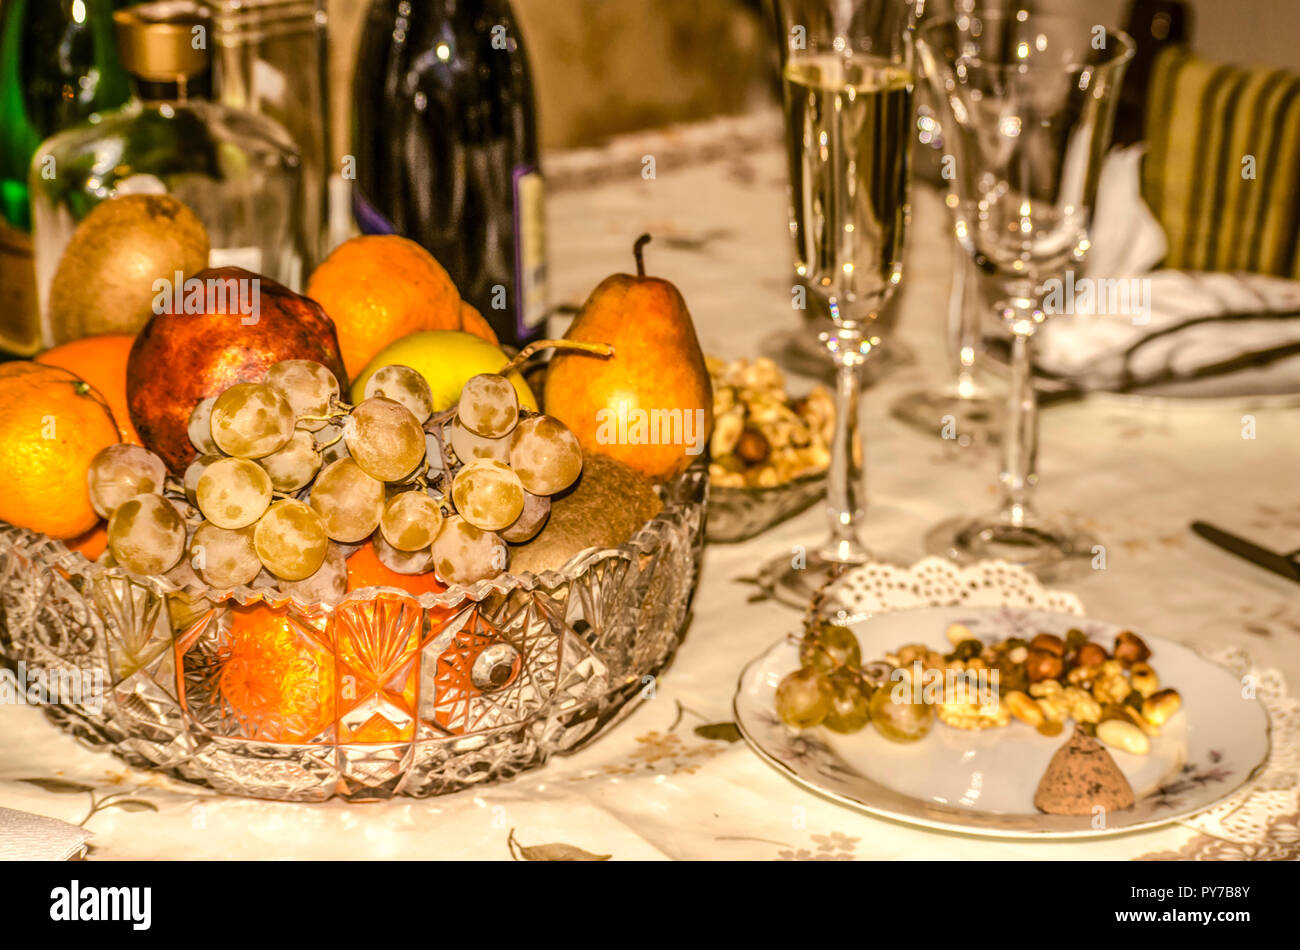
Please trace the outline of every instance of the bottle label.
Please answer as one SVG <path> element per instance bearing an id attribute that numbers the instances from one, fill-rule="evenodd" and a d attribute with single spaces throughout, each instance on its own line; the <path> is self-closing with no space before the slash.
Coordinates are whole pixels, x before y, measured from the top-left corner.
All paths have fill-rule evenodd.
<path id="1" fill-rule="evenodd" d="M 548 309 L 548 280 L 545 241 L 544 196 L 544 182 L 541 174 L 535 166 L 517 166 L 514 170 L 516 272 L 517 278 L 517 323 L 521 338 L 528 336 L 528 331 L 545 321 Z"/>

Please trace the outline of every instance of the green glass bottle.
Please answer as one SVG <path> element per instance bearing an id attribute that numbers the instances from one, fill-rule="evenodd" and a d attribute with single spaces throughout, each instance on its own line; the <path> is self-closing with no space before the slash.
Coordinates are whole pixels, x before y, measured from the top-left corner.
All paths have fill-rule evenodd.
<path id="1" fill-rule="evenodd" d="M 119 62 L 114 41 L 113 9 L 127 4 L 110 0 L 0 0 L 0 130 L 0 215 L 17 229 L 30 230 L 27 178 L 30 162 L 41 140 L 96 113 L 122 104 L 130 94 L 129 81 Z"/>

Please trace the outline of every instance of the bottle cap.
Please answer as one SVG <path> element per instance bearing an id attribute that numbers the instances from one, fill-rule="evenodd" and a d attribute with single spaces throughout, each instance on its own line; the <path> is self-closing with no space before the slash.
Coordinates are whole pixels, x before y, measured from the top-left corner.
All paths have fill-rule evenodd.
<path id="1" fill-rule="evenodd" d="M 208 69 L 210 64 L 210 27 L 211 13 L 208 8 L 191 0 L 160 0 L 140 4 L 114 12 L 117 47 L 122 64 L 128 72 L 141 79 L 154 82 L 181 82 Z"/>

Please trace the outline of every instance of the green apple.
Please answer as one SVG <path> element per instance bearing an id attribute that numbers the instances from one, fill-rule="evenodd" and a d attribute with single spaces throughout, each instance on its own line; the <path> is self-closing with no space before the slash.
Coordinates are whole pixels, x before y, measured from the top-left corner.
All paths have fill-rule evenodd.
<path id="1" fill-rule="evenodd" d="M 474 375 L 497 372 L 509 362 L 509 357 L 495 345 L 475 335 L 455 330 L 416 331 L 391 343 L 377 354 L 351 385 L 351 396 L 354 404 L 363 400 L 366 383 L 370 376 L 381 367 L 389 365 L 405 365 L 419 372 L 426 379 L 432 394 L 434 412 L 443 411 L 455 405 L 466 382 Z M 509 377 L 518 394 L 521 407 L 536 411 L 538 407 L 534 395 L 520 374 L 512 372 Z"/>

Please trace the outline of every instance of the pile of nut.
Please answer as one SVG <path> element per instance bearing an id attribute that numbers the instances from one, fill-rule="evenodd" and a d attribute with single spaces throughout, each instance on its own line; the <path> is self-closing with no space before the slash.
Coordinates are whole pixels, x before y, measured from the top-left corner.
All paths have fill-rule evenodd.
<path id="1" fill-rule="evenodd" d="M 773 361 L 766 357 L 729 363 L 710 356 L 706 361 L 713 385 L 714 430 L 710 442 L 710 478 L 713 485 L 733 487 L 773 487 L 813 473 L 824 471 L 829 464 L 834 414 L 833 398 L 828 390 L 819 384 L 803 399 L 793 400 L 787 395 L 782 373 Z"/>
<path id="2" fill-rule="evenodd" d="M 1068 719 L 1076 721 L 1084 731 L 1111 746 L 1133 754 L 1147 754 L 1151 739 L 1180 710 L 1181 698 L 1176 689 L 1162 688 L 1156 670 L 1147 662 L 1152 652 L 1138 635 L 1126 630 L 1117 636 L 1113 654 L 1074 628 L 1063 638 L 1042 632 L 1029 641 L 1012 637 L 991 645 L 982 644 L 964 624 L 951 624 L 946 632 L 953 649 L 947 656 L 920 644 L 906 645 L 884 659 L 896 667 L 909 668 L 918 662 L 923 670 L 962 672 L 997 671 L 997 698 L 981 702 L 969 685 L 970 678 L 956 677 L 956 695 L 945 692 L 942 703 L 936 705 L 936 716 L 951 727 L 974 730 L 1008 725 L 1013 716 L 1049 736 L 1060 735 Z"/>

